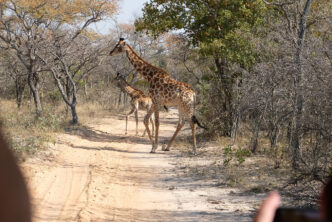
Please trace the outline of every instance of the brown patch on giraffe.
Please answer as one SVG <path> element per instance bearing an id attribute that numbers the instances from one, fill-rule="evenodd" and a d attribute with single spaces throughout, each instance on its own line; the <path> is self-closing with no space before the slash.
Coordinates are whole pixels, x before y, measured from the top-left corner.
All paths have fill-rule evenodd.
<path id="1" fill-rule="evenodd" d="M 171 92 L 169 92 L 167 93 L 168 97 L 168 98 L 172 98 L 172 96 Z"/>
<path id="2" fill-rule="evenodd" d="M 135 68 L 139 68 L 140 66 L 139 62 L 134 62 L 132 63 Z"/>

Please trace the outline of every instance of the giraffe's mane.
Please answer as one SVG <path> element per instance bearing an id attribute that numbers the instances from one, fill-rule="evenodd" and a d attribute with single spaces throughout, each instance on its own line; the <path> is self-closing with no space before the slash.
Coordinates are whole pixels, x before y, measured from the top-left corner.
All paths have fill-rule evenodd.
<path id="1" fill-rule="evenodd" d="M 133 54 L 139 58 L 140 58 L 141 61 L 146 64 L 153 67 L 154 68 L 159 70 L 163 72 L 163 73 L 168 75 L 169 76 L 171 75 L 166 71 L 151 64 L 145 61 L 142 57 L 138 55 L 134 49 L 128 44 L 126 44 L 133 53 Z"/>

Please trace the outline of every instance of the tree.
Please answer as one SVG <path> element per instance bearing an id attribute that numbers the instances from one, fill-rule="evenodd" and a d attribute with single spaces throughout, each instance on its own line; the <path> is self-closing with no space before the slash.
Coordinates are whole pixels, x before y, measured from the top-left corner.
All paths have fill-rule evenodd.
<path id="1" fill-rule="evenodd" d="M 117 0 L 96 0 L 92 1 L 86 0 L 75 0 L 71 1 L 61 0 L 34 0 L 34 1 L 20 0 L 12 1 L 0 0 L 0 39 L 3 41 L 1 45 L 2 49 L 14 51 L 19 59 L 27 70 L 27 80 L 34 99 L 36 110 L 36 116 L 39 117 L 42 112 L 42 107 L 39 94 L 40 80 L 40 75 L 43 71 L 43 64 L 37 56 L 38 50 L 42 49 L 47 44 L 50 37 L 49 28 L 60 27 L 65 26 L 75 32 L 73 39 L 80 34 L 92 23 L 100 20 L 104 17 L 113 15 L 117 8 Z"/>
<path id="2" fill-rule="evenodd" d="M 23 94 L 27 84 L 26 71 L 20 62 L 14 54 L 14 56 L 7 52 L 4 52 L 4 53 L 0 61 L 1 65 L 3 69 L 2 71 L 2 75 L 10 78 L 10 80 L 14 82 L 16 103 L 19 110 L 20 109 L 23 101 Z M 7 79 L 6 83 L 8 84 L 10 81 Z"/>
<path id="3" fill-rule="evenodd" d="M 233 90 L 236 79 L 240 77 L 240 73 L 232 73 L 229 68 L 232 63 L 236 63 L 247 70 L 255 61 L 254 47 L 249 40 L 251 36 L 250 32 L 259 24 L 263 22 L 263 17 L 266 10 L 265 4 L 260 0 L 236 0 L 224 1 L 208 0 L 196 1 L 192 0 L 174 1 L 155 0 L 147 3 L 143 9 L 143 16 L 137 20 L 135 24 L 138 30 L 148 30 L 153 36 L 157 36 L 165 32 L 173 30 L 183 30 L 192 45 L 200 48 L 202 54 L 213 57 L 215 65 L 212 69 L 215 74 L 211 79 L 214 82 L 218 82 L 217 87 L 221 87 L 220 94 L 220 106 L 222 110 L 222 116 L 220 120 L 224 124 L 223 131 L 223 135 L 230 135 L 233 122 L 233 101 L 236 96 Z"/>
<path id="4" fill-rule="evenodd" d="M 253 123 L 254 127 L 249 127 L 253 132 L 253 143 L 258 132 L 268 137 L 277 168 L 281 164 L 280 158 L 289 160 L 299 176 L 296 180 L 316 180 L 323 181 L 331 172 L 331 130 L 332 121 L 328 116 L 332 114 L 329 87 L 332 78 L 331 71 L 331 35 L 329 31 L 331 27 L 331 17 L 327 16 L 331 9 L 332 3 L 322 1 L 319 5 L 317 0 L 311 6 L 312 13 L 308 14 L 305 33 L 302 44 L 301 55 L 301 69 L 299 69 L 298 52 L 299 23 L 306 1 L 296 1 L 291 4 L 283 5 L 284 9 L 280 9 L 280 5 L 272 6 L 275 10 L 267 16 L 268 26 L 263 27 L 263 35 L 258 36 L 257 41 L 259 56 L 258 62 L 254 65 L 250 71 L 242 76 L 242 81 L 239 95 L 240 101 L 238 110 L 242 118 L 243 128 Z M 298 153 L 294 153 L 294 135 L 296 131 L 298 135 Z M 301 113 L 298 113 L 297 104 L 297 99 L 300 94 L 302 103 Z M 301 73 L 301 86 L 299 86 L 298 77 Z M 261 121 L 261 130 L 257 127 Z M 300 114 L 300 119 L 294 118 Z M 287 24 L 293 24 L 289 28 Z M 291 17 L 284 17 L 286 14 Z M 294 128 L 298 126 L 298 131 Z"/>
<path id="5" fill-rule="evenodd" d="M 301 158 L 301 141 L 303 133 L 303 109 L 305 100 L 303 99 L 305 89 L 303 65 L 303 53 L 305 46 L 306 34 L 311 26 L 323 18 L 316 15 L 311 16 L 310 11 L 314 0 L 302 0 L 291 2 L 287 1 L 273 2 L 264 2 L 268 5 L 272 5 L 279 11 L 278 15 L 285 19 L 287 23 L 287 29 L 286 29 L 288 37 L 293 44 L 294 49 L 294 63 L 296 64 L 295 71 L 294 79 L 293 112 L 292 127 L 291 142 L 290 144 L 293 150 L 292 161 L 292 165 L 294 169 L 299 168 L 299 162 Z"/>
<path id="6" fill-rule="evenodd" d="M 93 47 L 94 43 L 89 37 L 87 33 L 78 35 L 74 32 L 71 33 L 70 30 L 61 29 L 58 25 L 56 29 L 51 29 L 50 32 L 52 36 L 47 47 L 38 51 L 38 56 L 40 59 L 46 66 L 49 71 L 51 71 L 53 77 L 65 103 L 71 109 L 72 117 L 72 124 L 78 124 L 78 116 L 76 111 L 77 99 L 77 92 L 78 88 L 83 81 L 83 78 L 93 70 L 99 63 L 98 61 L 101 54 L 101 49 L 97 47 Z"/>

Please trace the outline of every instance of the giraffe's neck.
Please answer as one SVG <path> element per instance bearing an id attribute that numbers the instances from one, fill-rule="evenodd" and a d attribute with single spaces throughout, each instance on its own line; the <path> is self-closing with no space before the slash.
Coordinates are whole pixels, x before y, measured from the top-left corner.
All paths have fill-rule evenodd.
<path id="1" fill-rule="evenodd" d="M 120 77 L 119 84 L 123 91 L 124 91 L 130 95 L 132 97 L 136 95 L 138 91 L 138 90 L 133 87 L 128 83 L 127 82 L 125 79 L 121 78 Z"/>
<path id="2" fill-rule="evenodd" d="M 164 71 L 148 63 L 139 56 L 137 54 L 129 45 L 126 45 L 126 54 L 129 60 L 139 74 L 140 74 L 146 79 L 150 82 L 152 80 L 154 76 L 159 75 L 162 73 L 164 75 L 169 75 Z"/>

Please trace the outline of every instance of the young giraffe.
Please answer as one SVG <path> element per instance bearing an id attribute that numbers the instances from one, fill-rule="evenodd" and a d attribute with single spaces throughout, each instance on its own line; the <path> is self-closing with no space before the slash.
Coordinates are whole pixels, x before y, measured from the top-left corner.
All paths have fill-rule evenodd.
<path id="1" fill-rule="evenodd" d="M 186 119 L 189 119 L 192 131 L 193 149 L 193 153 L 196 154 L 196 124 L 202 128 L 194 114 L 196 98 L 196 94 L 189 84 L 177 81 L 170 76 L 167 72 L 148 63 L 138 56 L 136 52 L 125 42 L 123 38 L 120 38 L 114 49 L 110 52 L 110 56 L 121 53 L 126 53 L 129 60 L 137 71 L 139 73 L 146 79 L 147 79 L 150 85 L 149 92 L 149 96 L 151 97 L 153 104 L 144 119 L 144 123 L 148 133 L 152 146 L 151 153 L 155 153 L 158 146 L 159 122 L 159 110 L 162 105 L 171 106 L 177 106 L 179 114 L 179 121 L 176 129 L 166 148 L 162 150 L 169 151 L 174 140 L 184 124 Z M 148 125 L 148 121 L 153 112 L 155 116 L 155 140 L 153 141 Z"/>
<path id="2" fill-rule="evenodd" d="M 120 74 L 121 73 L 117 73 L 117 75 L 115 79 L 118 83 L 119 87 L 129 95 L 131 99 L 130 103 L 132 107 L 131 111 L 126 115 L 126 128 L 125 134 L 127 134 L 128 117 L 133 113 L 135 113 L 136 125 L 136 137 L 138 134 L 138 111 L 139 109 L 148 111 L 149 110 L 150 110 L 152 105 L 152 101 L 150 97 L 146 96 L 145 95 L 142 91 L 131 86 Z M 152 125 L 152 131 L 154 131 L 154 126 L 153 121 L 151 116 L 150 121 Z M 142 136 L 144 137 L 146 132 L 146 128 Z"/>

